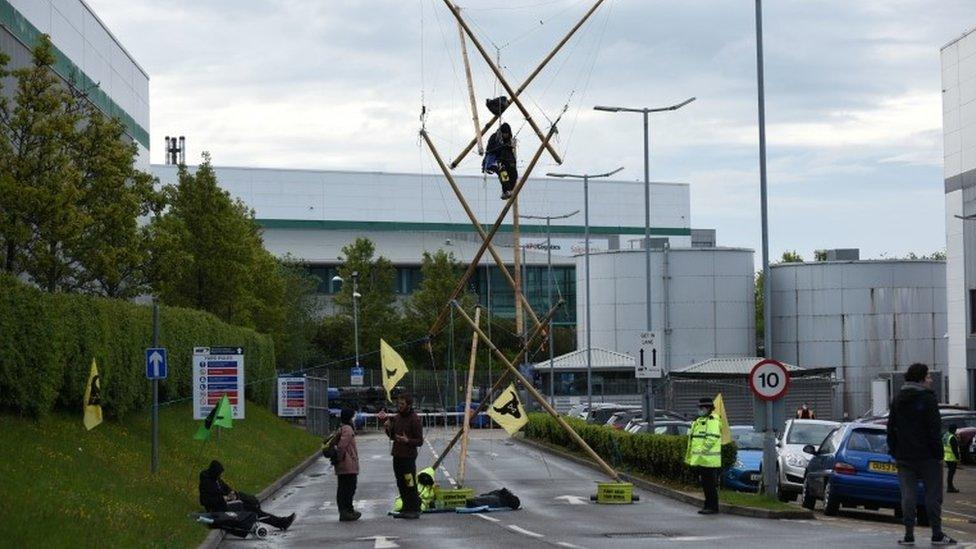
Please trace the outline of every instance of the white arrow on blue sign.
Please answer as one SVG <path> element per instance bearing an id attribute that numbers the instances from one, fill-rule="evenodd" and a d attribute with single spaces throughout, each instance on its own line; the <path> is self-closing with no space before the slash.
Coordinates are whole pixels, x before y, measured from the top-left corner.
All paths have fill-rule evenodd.
<path id="1" fill-rule="evenodd" d="M 148 380 L 159 379 L 166 379 L 168 374 L 167 351 L 165 348 L 148 348 L 146 351 L 146 376 Z"/>

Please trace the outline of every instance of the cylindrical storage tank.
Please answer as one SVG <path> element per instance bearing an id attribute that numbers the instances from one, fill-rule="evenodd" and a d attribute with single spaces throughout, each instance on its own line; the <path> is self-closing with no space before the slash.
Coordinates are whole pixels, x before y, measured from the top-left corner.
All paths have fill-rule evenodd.
<path id="1" fill-rule="evenodd" d="M 837 379 L 842 380 L 841 395 L 842 412 L 854 418 L 871 412 L 872 381 L 884 372 L 903 372 L 915 361 L 945 373 L 947 364 L 946 323 L 945 262 L 932 260 L 868 260 L 778 264 L 771 267 L 773 358 L 802 367 L 835 367 Z"/>
<path id="2" fill-rule="evenodd" d="M 651 251 L 651 280 L 652 327 L 664 335 L 665 351 L 664 368 L 678 369 L 712 357 L 755 356 L 754 265 L 753 250 L 737 248 L 673 248 L 669 250 L 657 249 Z M 637 348 L 639 333 L 646 331 L 646 263 L 644 250 L 620 250 L 591 254 L 592 347 L 633 354 Z M 578 349 L 586 349 L 586 278 L 585 255 L 577 255 L 576 262 Z"/>

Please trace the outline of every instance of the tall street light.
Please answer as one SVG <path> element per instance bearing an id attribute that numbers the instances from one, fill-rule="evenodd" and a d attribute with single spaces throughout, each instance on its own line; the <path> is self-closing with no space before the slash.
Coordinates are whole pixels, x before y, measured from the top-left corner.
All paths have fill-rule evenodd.
<path id="1" fill-rule="evenodd" d="M 607 106 L 595 106 L 593 110 L 608 112 L 634 112 L 643 114 L 644 146 L 644 170 L 645 234 L 644 238 L 646 285 L 646 332 L 652 332 L 652 304 L 651 300 L 652 290 L 651 263 L 650 230 L 650 193 L 649 170 L 649 137 L 648 114 L 658 112 L 675 111 L 695 101 L 696 97 L 692 97 L 682 102 L 664 107 L 638 108 Z M 647 380 L 645 388 L 644 413 L 649 425 L 649 433 L 654 431 L 654 409 L 652 380 Z"/>
<path id="2" fill-rule="evenodd" d="M 556 219 L 565 219 L 577 214 L 579 209 L 567 214 L 556 216 L 544 216 L 522 215 L 518 216 L 524 219 L 545 219 L 546 222 L 547 248 L 547 297 L 550 309 L 554 306 L 552 291 L 553 282 L 551 252 L 552 248 L 551 239 L 551 220 Z M 548 330 L 548 341 L 550 369 L 549 395 L 550 405 L 555 407 L 554 394 L 554 329 L 551 321 Z"/>
<path id="3" fill-rule="evenodd" d="M 587 398 L 588 410 L 592 412 L 592 384 L 591 323 L 590 268 L 590 241 L 589 218 L 588 185 L 589 179 L 604 178 L 609 177 L 623 170 L 622 166 L 608 173 L 597 174 L 546 173 L 547 177 L 582 179 L 584 184 L 584 212 L 585 234 L 585 263 L 586 275 L 585 284 L 586 306 L 586 338 L 587 370 Z"/>
<path id="4" fill-rule="evenodd" d="M 358 300 L 362 297 L 358 290 L 358 271 L 354 271 L 352 274 L 353 287 L 352 291 L 353 305 L 354 334 L 355 356 L 355 367 L 360 368 L 359 351 L 358 320 Z M 332 278 L 333 282 L 343 283 L 344 279 L 337 275 Z"/>

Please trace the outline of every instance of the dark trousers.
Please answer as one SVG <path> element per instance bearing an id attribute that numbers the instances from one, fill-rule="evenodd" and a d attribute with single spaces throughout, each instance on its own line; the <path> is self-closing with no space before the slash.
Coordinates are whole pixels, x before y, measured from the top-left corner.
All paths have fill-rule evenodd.
<path id="1" fill-rule="evenodd" d="M 719 468 L 701 467 L 694 467 L 695 471 L 699 478 L 699 481 L 704 493 L 705 498 L 704 509 L 719 511 L 718 494 L 718 486 Z"/>
<path id="2" fill-rule="evenodd" d="M 498 176 L 503 192 L 511 192 L 516 184 L 518 179 L 518 173 L 517 168 L 514 164 L 510 165 L 501 164 L 498 174 Z"/>
<path id="3" fill-rule="evenodd" d="M 898 475 L 901 495 L 901 501 L 903 516 L 906 532 L 912 532 L 916 521 L 917 489 L 917 482 L 922 481 L 925 492 L 924 500 L 933 538 L 941 537 L 941 511 L 943 499 L 942 459 L 925 459 L 923 460 L 897 460 Z"/>
<path id="4" fill-rule="evenodd" d="M 953 461 L 946 461 L 947 473 L 947 487 L 950 489 L 954 489 L 954 478 L 957 467 L 957 462 Z"/>
<path id="5" fill-rule="evenodd" d="M 353 505 L 353 500 L 357 485 L 358 474 L 341 474 L 337 476 L 337 491 L 336 495 L 337 505 L 340 512 L 349 512 L 354 510 Z"/>
<path id="6" fill-rule="evenodd" d="M 415 458 L 403 458 L 393 457 L 393 468 L 400 497 L 403 502 L 402 513 L 419 513 L 421 509 L 420 500 L 417 487 Z"/>
<path id="7" fill-rule="evenodd" d="M 255 496 L 241 492 L 237 492 L 238 502 L 228 502 L 228 509 L 229 511 L 242 510 L 252 512 L 257 515 L 257 520 L 277 528 L 282 528 L 287 519 L 284 517 L 280 517 L 267 512 L 261 509 L 260 502 Z"/>

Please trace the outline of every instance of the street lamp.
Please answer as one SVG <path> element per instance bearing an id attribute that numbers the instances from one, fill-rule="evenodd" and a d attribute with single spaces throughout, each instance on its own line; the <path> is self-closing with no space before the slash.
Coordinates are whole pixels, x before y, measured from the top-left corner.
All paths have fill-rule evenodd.
<path id="1" fill-rule="evenodd" d="M 591 325 L 590 269 L 590 241 L 589 218 L 588 187 L 588 179 L 605 178 L 611 176 L 623 170 L 622 166 L 615 170 L 605 173 L 592 175 L 588 174 L 547 173 L 547 177 L 582 179 L 584 184 L 584 212 L 585 234 L 585 263 L 586 275 L 585 284 L 586 306 L 586 327 L 587 381 L 587 398 L 588 410 L 592 411 L 592 380 Z"/>
<path id="2" fill-rule="evenodd" d="M 353 287 L 352 293 L 353 303 L 354 334 L 355 356 L 355 366 L 360 368 L 359 353 L 358 318 L 358 301 L 362 296 L 358 291 L 358 271 L 353 271 L 352 275 Z M 344 283 L 344 279 L 337 275 L 332 278 L 332 282 Z"/>
<path id="3" fill-rule="evenodd" d="M 546 223 L 547 245 L 547 291 L 548 301 L 550 309 L 554 306 L 552 292 L 552 284 L 553 283 L 551 253 L 552 248 L 551 239 L 551 220 L 556 219 L 565 219 L 577 214 L 579 209 L 567 214 L 556 216 L 544 216 L 520 215 L 519 217 L 526 219 L 545 219 Z M 548 339 L 550 370 L 549 395 L 550 405 L 555 407 L 554 396 L 554 331 L 551 320 L 548 329 Z"/>
<path id="4" fill-rule="evenodd" d="M 649 141 L 648 114 L 655 112 L 675 111 L 695 101 L 696 97 L 692 97 L 682 102 L 665 107 L 647 108 L 636 108 L 605 106 L 595 106 L 593 110 L 608 112 L 634 112 L 643 114 L 644 143 L 645 227 L 644 247 L 645 251 L 646 289 L 646 331 L 652 332 L 652 304 L 651 300 L 652 288 L 651 264 L 650 229 L 650 195 L 649 172 Z M 653 389 L 651 380 L 646 381 L 644 408 L 649 427 L 649 432 L 653 432 L 654 423 Z"/>

